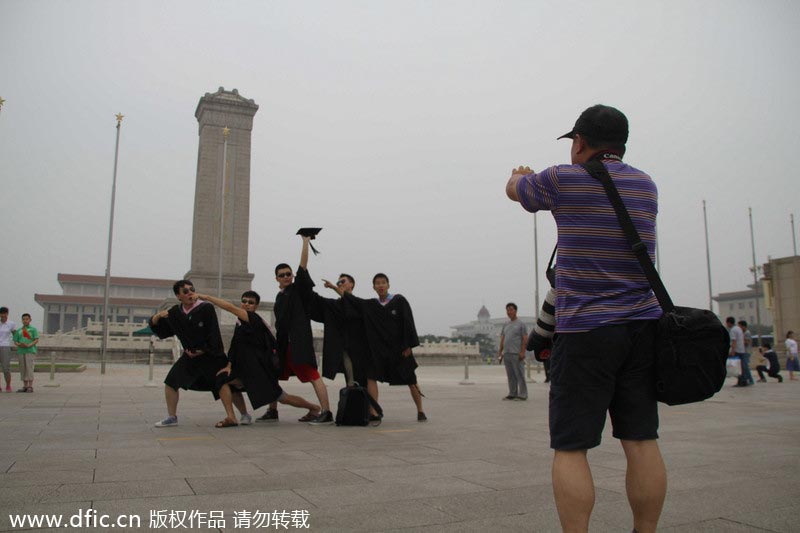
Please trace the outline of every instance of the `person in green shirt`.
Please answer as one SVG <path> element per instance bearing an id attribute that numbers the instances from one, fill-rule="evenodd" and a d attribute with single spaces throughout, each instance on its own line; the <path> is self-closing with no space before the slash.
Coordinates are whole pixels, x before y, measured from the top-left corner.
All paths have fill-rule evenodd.
<path id="1" fill-rule="evenodd" d="M 34 359 L 37 352 L 37 345 L 39 341 L 39 336 L 38 331 L 35 327 L 31 326 L 31 315 L 25 312 L 21 317 L 23 326 L 14 332 L 14 340 L 19 358 L 19 363 L 21 378 L 23 382 L 23 387 L 16 392 L 33 392 L 34 367 L 35 363 Z"/>

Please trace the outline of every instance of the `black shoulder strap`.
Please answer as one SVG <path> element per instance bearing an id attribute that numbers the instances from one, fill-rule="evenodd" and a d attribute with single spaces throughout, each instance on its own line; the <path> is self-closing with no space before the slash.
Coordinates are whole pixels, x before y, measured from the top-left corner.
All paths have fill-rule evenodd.
<path id="1" fill-rule="evenodd" d="M 555 271 L 553 266 L 554 260 L 556 256 L 557 250 L 557 244 L 556 244 L 551 255 L 548 265 L 545 272 L 546 276 L 551 288 L 555 288 Z"/>
<path id="2" fill-rule="evenodd" d="M 663 311 L 668 312 L 673 311 L 674 305 L 666 289 L 647 252 L 647 246 L 643 243 L 615 186 L 604 164 L 596 159 L 580 165 L 592 176 L 601 182 L 610 201 L 616 213 L 618 220 L 627 239 L 632 251 L 638 260 L 648 280 Z"/>

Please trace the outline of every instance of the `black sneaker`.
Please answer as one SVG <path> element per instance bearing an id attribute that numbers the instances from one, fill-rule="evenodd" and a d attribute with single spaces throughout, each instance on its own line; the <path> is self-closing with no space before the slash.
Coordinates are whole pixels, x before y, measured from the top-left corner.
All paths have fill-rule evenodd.
<path id="1" fill-rule="evenodd" d="M 382 421 L 382 416 L 376 415 L 370 415 L 369 420 L 369 425 L 373 427 L 376 427 L 380 425 Z"/>
<path id="2" fill-rule="evenodd" d="M 256 418 L 257 421 L 268 422 L 279 422 L 279 415 L 277 410 L 268 409 L 265 414 L 260 417 Z"/>
<path id="3" fill-rule="evenodd" d="M 509 401 L 517 399 L 515 398 L 517 397 L 510 395 L 507 396 L 501 399 L 504 400 Z"/>
<path id="4" fill-rule="evenodd" d="M 318 425 L 331 424 L 334 422 L 332 413 L 329 411 L 322 411 L 316 418 L 308 422 L 311 425 Z"/>
<path id="5" fill-rule="evenodd" d="M 428 419 L 424 412 L 418 412 L 417 419 L 417 421 L 422 422 L 427 421 Z"/>

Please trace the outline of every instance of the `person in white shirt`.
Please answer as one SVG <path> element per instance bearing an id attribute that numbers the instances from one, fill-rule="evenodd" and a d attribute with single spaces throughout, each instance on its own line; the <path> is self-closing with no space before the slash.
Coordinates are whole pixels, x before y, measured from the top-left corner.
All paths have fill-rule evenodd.
<path id="1" fill-rule="evenodd" d="M 13 340 L 13 334 L 16 329 L 16 324 L 12 321 L 8 319 L 9 309 L 6 307 L 0 307 L 0 362 L 6 383 L 5 392 L 12 392 L 11 383 L 11 348 Z"/>
<path id="2" fill-rule="evenodd" d="M 789 373 L 790 380 L 797 380 L 798 378 L 794 377 L 794 371 L 800 371 L 800 363 L 798 360 L 798 344 L 794 337 L 794 332 L 790 330 L 787 333 L 785 343 L 787 354 L 787 362 L 786 367 Z"/>

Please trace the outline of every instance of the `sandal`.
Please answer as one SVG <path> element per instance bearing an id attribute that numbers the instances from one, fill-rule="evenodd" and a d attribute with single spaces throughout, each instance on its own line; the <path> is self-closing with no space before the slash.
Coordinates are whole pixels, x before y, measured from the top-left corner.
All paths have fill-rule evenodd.
<path id="1" fill-rule="evenodd" d="M 236 421 L 226 417 L 226 418 L 216 423 L 214 427 L 219 428 L 234 427 L 240 425 Z"/>
<path id="2" fill-rule="evenodd" d="M 308 422 L 315 419 L 320 415 L 321 411 L 314 413 L 310 410 L 307 414 L 297 420 L 300 422 Z"/>

